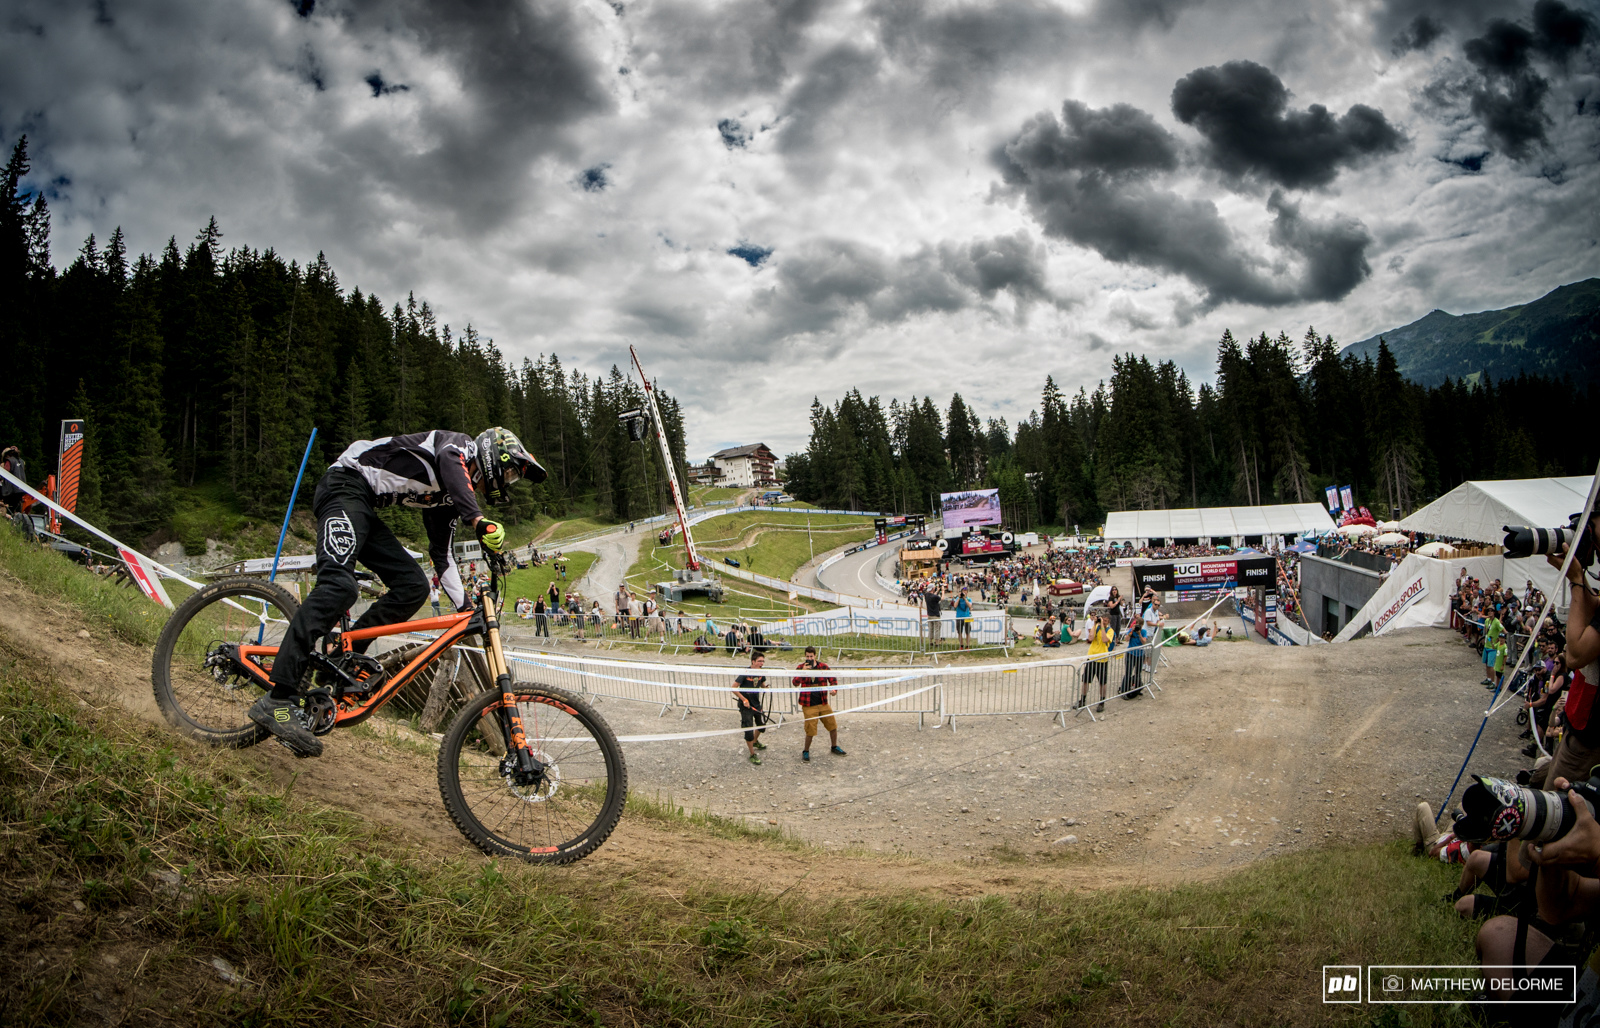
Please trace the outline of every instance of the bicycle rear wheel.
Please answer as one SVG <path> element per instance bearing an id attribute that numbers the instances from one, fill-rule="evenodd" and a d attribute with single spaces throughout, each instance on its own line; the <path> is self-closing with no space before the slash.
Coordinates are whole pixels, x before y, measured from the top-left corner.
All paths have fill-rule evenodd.
<path id="1" fill-rule="evenodd" d="M 267 733 L 248 719 L 247 711 L 264 690 L 224 653 L 226 647 L 244 644 L 274 646 L 280 643 L 300 603 L 283 587 L 256 579 L 237 577 L 214 583 L 193 594 L 171 615 L 158 640 L 152 661 L 152 681 L 156 700 L 167 722 L 192 737 L 220 747 L 243 748 L 266 739 Z M 270 670 L 270 659 L 261 666 Z"/>
<path id="2" fill-rule="evenodd" d="M 441 795 L 454 823 L 471 842 L 490 855 L 510 855 L 533 863 L 566 864 L 582 858 L 600 846 L 616 827 L 626 800 L 628 776 L 620 746 L 609 726 L 587 703 L 570 693 L 550 686 L 516 683 L 512 688 L 528 745 L 547 770 L 542 781 L 534 785 L 516 785 L 507 760 L 498 713 L 505 699 L 499 690 L 485 691 L 468 702 L 448 729 L 440 750 L 438 773 Z"/>

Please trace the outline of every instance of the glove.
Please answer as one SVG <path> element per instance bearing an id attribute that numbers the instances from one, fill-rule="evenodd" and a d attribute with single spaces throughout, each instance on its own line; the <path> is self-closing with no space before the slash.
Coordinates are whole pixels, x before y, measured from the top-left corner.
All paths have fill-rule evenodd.
<path id="1" fill-rule="evenodd" d="M 482 518 L 475 527 L 478 540 L 489 549 L 496 552 L 501 551 L 505 542 L 505 533 L 503 525 L 487 518 Z"/>

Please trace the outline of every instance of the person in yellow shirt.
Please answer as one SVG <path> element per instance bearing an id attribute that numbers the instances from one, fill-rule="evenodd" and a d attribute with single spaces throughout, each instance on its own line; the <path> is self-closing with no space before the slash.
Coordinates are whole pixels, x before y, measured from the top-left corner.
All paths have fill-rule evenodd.
<path id="1" fill-rule="evenodd" d="M 1107 655 L 1113 643 L 1114 635 L 1104 615 L 1096 614 L 1087 630 L 1089 660 L 1082 667 L 1080 693 L 1075 709 L 1087 706 L 1088 688 L 1090 681 L 1098 681 L 1100 686 L 1098 702 L 1095 709 L 1096 713 L 1103 713 L 1107 687 Z"/>

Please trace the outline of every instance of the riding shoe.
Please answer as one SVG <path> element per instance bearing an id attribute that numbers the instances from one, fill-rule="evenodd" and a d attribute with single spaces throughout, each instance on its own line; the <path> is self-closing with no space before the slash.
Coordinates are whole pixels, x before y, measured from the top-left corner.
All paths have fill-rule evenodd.
<path id="1" fill-rule="evenodd" d="M 323 750 L 322 742 L 311 732 L 310 719 L 298 700 L 276 699 L 269 693 L 260 697 L 247 713 L 251 721 L 270 733 L 298 758 L 319 757 Z"/>

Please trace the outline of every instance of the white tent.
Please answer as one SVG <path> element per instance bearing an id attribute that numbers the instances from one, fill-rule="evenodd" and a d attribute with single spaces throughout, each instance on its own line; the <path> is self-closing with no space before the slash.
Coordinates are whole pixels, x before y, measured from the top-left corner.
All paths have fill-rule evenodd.
<path id="1" fill-rule="evenodd" d="M 1163 544 L 1165 540 L 1207 538 L 1215 544 L 1240 545 L 1246 537 L 1269 536 L 1296 537 L 1307 533 L 1324 534 L 1333 531 L 1334 525 L 1325 508 L 1314 503 L 1243 507 L 1195 508 L 1168 510 L 1121 511 L 1107 514 L 1105 537 L 1108 541 Z"/>
<path id="2" fill-rule="evenodd" d="M 1565 526 L 1570 515 L 1583 509 L 1593 480 L 1592 476 L 1466 482 L 1401 521 L 1402 529 L 1493 545 L 1502 541 L 1504 525 L 1543 527 Z"/>
<path id="3" fill-rule="evenodd" d="M 1469 540 L 1492 545 L 1499 544 L 1504 536 L 1503 526 L 1564 527 L 1572 513 L 1583 511 L 1594 476 L 1573 477 L 1466 482 L 1401 521 L 1402 528 L 1452 539 Z M 1542 555 L 1528 558 L 1506 559 L 1500 573 L 1477 577 L 1486 579 L 1498 578 L 1520 592 L 1526 581 L 1531 581 L 1548 595 L 1559 585 L 1556 569 L 1550 567 Z"/>
<path id="4" fill-rule="evenodd" d="M 1389 573 L 1378 590 L 1335 638 L 1335 642 L 1347 642 L 1370 623 L 1373 635 L 1381 635 L 1398 628 L 1434 626 L 1444 627 L 1449 625 L 1449 605 L 1456 578 L 1462 568 L 1471 576 L 1487 581 L 1497 576 L 1502 559 L 1497 556 L 1445 559 L 1428 558 L 1412 553 Z"/>

